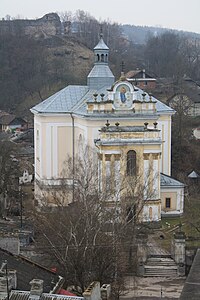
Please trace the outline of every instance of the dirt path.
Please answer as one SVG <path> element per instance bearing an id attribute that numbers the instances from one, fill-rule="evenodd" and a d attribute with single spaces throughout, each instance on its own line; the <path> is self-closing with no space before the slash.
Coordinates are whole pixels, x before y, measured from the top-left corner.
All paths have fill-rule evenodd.
<path id="1" fill-rule="evenodd" d="M 127 290 L 125 294 L 126 295 L 121 296 L 119 300 L 145 299 L 171 299 L 179 299 L 185 280 L 185 278 L 175 278 L 155 277 L 151 277 L 147 278 L 130 276 L 126 278 L 126 284 Z"/>

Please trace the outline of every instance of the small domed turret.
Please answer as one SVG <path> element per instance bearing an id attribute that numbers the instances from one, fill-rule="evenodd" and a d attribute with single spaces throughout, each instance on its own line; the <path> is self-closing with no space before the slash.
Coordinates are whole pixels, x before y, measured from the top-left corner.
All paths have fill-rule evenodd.
<path id="1" fill-rule="evenodd" d="M 100 35 L 100 39 L 98 43 L 94 48 L 94 58 L 95 56 L 94 66 L 87 78 L 87 85 L 88 85 L 90 89 L 94 89 L 97 90 L 103 87 L 104 86 L 111 87 L 115 80 L 114 77 L 108 65 L 108 59 L 109 49 L 107 45 L 105 43 L 103 39 L 103 35 L 101 33 Z"/>

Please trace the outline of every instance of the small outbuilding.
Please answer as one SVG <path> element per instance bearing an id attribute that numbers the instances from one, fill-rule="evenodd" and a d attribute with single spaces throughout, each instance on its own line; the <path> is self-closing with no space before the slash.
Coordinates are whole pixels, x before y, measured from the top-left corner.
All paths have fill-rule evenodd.
<path id="1" fill-rule="evenodd" d="M 184 202 L 184 189 L 185 185 L 179 181 L 169 176 L 162 173 L 161 174 L 161 179 L 160 177 L 161 187 L 161 215 L 164 216 L 179 216 L 183 214 Z"/>

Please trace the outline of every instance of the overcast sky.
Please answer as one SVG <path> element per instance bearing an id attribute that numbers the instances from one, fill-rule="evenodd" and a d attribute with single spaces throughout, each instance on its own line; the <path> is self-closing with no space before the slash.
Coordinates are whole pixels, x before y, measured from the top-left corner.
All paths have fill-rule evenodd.
<path id="1" fill-rule="evenodd" d="M 152 26 L 158 26 L 176 29 L 196 32 L 200 33 L 200 0 L 192 0 L 188 1 L 184 0 L 107 0 L 0 0 L 0 18 L 10 15 L 11 17 L 15 17 L 19 15 L 24 18 L 33 19 L 41 17 L 46 13 L 55 12 L 61 12 L 70 11 L 74 12 L 79 9 L 89 12 L 93 16 L 98 20 L 108 20 L 117 22 L 123 24 L 143 25 Z"/>

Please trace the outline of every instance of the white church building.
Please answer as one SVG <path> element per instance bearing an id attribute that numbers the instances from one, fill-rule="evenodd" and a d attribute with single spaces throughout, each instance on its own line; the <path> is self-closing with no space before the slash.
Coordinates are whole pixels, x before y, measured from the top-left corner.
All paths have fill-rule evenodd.
<path id="1" fill-rule="evenodd" d="M 99 180 L 103 191 L 108 180 L 117 191 L 123 176 L 134 181 L 136 177 L 140 177 L 140 183 L 144 184 L 151 193 L 144 192 L 144 199 L 142 204 L 141 221 L 159 221 L 163 215 L 179 215 L 183 214 L 184 198 L 184 185 L 171 177 L 171 118 L 175 111 L 151 95 L 146 93 L 129 82 L 122 73 L 120 79 L 116 81 L 113 74 L 108 65 L 109 57 L 109 49 L 101 36 L 99 42 L 94 49 L 94 65 L 87 78 L 87 86 L 71 85 L 67 86 L 34 107 L 30 110 L 34 115 L 35 152 L 35 196 L 41 206 L 43 192 L 55 187 L 58 189 L 62 183 L 64 163 L 69 155 L 73 160 L 75 153 L 78 153 L 78 140 L 83 140 L 98 152 L 99 168 Z M 123 196 L 128 198 L 128 188 Z"/>

